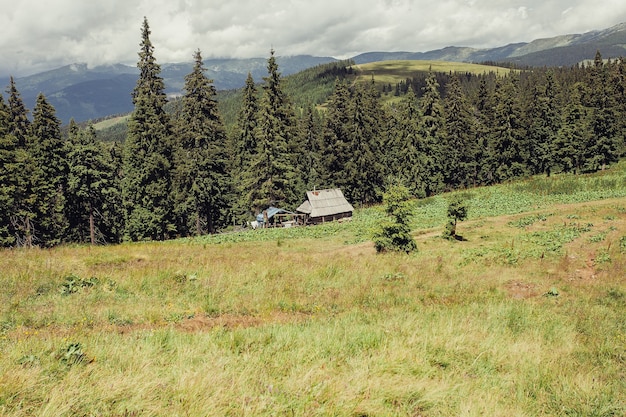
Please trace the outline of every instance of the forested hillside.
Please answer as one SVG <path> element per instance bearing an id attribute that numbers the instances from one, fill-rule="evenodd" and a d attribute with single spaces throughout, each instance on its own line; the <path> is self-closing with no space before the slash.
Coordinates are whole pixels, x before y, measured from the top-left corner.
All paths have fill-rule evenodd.
<path id="1" fill-rule="evenodd" d="M 349 60 L 320 66 L 283 79 L 273 51 L 267 61 L 267 76 L 260 82 L 249 77 L 243 90 L 219 97 L 197 50 L 193 70 L 185 77 L 184 96 L 168 104 L 160 67 L 154 57 L 148 22 L 144 21 L 138 67 L 140 75 L 133 93 L 133 109 L 125 132 L 117 132 L 118 141 L 100 141 L 94 127 L 70 123 L 66 133 L 46 97 L 41 93 L 30 118 L 13 80 L 9 81 L 8 99 L 0 98 L 0 243 L 4 246 L 50 246 L 65 242 L 108 242 L 156 240 L 219 232 L 234 224 L 241 224 L 271 204 L 295 210 L 309 189 L 339 187 L 355 207 L 378 203 L 388 183 L 404 182 L 414 197 L 425 197 L 451 190 L 498 183 L 521 177 L 562 172 L 580 173 L 601 170 L 623 157 L 626 114 L 626 64 L 625 60 L 604 61 L 598 52 L 592 64 L 567 68 L 545 68 L 484 73 L 419 71 L 393 82 L 358 73 L 358 68 Z"/>

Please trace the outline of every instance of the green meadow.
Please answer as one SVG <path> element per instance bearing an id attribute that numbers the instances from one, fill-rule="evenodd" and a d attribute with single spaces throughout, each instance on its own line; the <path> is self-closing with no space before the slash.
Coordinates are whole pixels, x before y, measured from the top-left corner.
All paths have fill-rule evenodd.
<path id="1" fill-rule="evenodd" d="M 351 222 L 287 229 L 250 230 L 184 240 L 122 244 L 114 246 L 64 246 L 51 249 L 4 249 L 0 254 L 0 416 L 614 416 L 626 416 L 626 162 L 606 171 L 586 176 L 556 175 L 461 191 L 468 208 L 468 219 L 458 224 L 459 242 L 441 239 L 449 194 L 414 201 L 413 234 L 420 250 L 414 254 L 377 254 L 370 237 L 384 215 L 384 207 L 358 207 Z"/>
<path id="2" fill-rule="evenodd" d="M 504 75 L 509 73 L 511 70 L 506 68 L 495 66 L 468 63 L 440 61 L 418 60 L 394 60 L 355 65 L 357 77 L 357 81 L 364 82 L 371 82 L 373 76 L 376 83 L 396 85 L 396 83 L 403 82 L 414 77 L 416 73 L 421 72 L 450 73 L 469 73 L 475 75 L 479 75 L 488 73 L 492 73 Z"/>

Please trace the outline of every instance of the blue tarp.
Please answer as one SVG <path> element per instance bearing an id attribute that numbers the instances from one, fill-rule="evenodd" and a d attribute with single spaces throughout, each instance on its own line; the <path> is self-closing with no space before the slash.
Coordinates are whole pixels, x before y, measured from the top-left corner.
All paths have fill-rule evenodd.
<path id="1" fill-rule="evenodd" d="M 296 214 L 286 210 L 274 207 L 270 207 L 265 210 L 267 214 L 267 218 L 270 219 L 275 215 L 278 214 Z M 263 212 L 258 214 L 256 218 L 257 222 L 262 223 L 264 222 L 264 216 Z"/>

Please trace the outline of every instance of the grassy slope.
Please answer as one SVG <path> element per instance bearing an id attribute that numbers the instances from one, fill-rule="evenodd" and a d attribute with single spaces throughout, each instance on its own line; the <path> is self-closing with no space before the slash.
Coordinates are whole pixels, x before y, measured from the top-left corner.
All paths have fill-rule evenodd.
<path id="1" fill-rule="evenodd" d="M 450 242 L 437 238 L 444 222 L 446 195 L 416 203 L 414 226 L 420 252 L 414 255 L 377 255 L 367 237 L 382 214 L 379 207 L 360 209 L 351 223 L 292 229 L 246 232 L 181 241 L 100 247 L 64 247 L 51 250 L 4 250 L 0 257 L 0 370 L 0 414 L 8 416 L 145 415 L 246 415 L 447 416 L 626 415 L 626 278 L 626 163 L 608 172 L 587 177 L 557 176 L 466 191 L 471 217 L 458 228 L 466 241 Z"/>
<path id="2" fill-rule="evenodd" d="M 373 75 L 376 82 L 381 84 L 385 84 L 389 83 L 393 86 L 398 83 L 414 76 L 416 72 L 427 72 L 431 71 L 441 73 L 457 72 L 460 73 L 469 73 L 477 75 L 492 72 L 498 74 L 507 74 L 512 70 L 500 67 L 467 63 L 440 61 L 403 60 L 399 61 L 384 61 L 358 65 L 354 68 L 357 70 L 357 81 L 370 82 Z"/>

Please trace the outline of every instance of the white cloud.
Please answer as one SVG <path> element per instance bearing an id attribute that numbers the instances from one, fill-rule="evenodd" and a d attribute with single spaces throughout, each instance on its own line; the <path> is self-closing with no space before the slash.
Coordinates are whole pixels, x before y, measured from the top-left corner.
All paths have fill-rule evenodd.
<path id="1" fill-rule="evenodd" d="M 86 62 L 91 65 L 120 62 L 134 65 L 139 47 L 141 23 L 145 15 L 149 20 L 156 57 L 159 62 L 190 61 L 194 50 L 200 47 L 204 57 L 267 57 L 272 47 L 278 55 L 305 54 L 343 58 L 370 51 L 426 51 L 452 45 L 457 46 L 491 47 L 563 34 L 606 28 L 626 20 L 626 3 L 621 0 L 605 0 L 599 8 L 596 0 L 498 0 L 363 0 L 356 4 L 343 0 L 267 0 L 263 2 L 251 0 L 111 0 L 96 2 L 77 0 L 22 0 L 18 2 L 0 0 L 3 12 L 0 18 L 3 34 L 0 38 L 0 75 L 12 74 L 20 76 L 75 62 Z"/>

